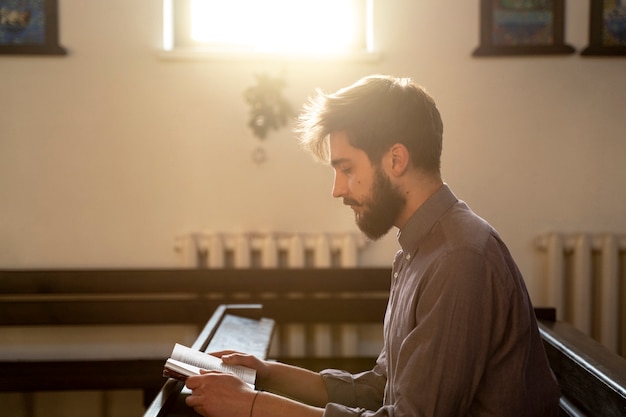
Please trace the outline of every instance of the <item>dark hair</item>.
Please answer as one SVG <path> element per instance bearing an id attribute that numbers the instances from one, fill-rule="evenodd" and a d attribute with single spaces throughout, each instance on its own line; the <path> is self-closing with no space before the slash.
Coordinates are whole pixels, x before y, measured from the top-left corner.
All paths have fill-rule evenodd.
<path id="1" fill-rule="evenodd" d="M 374 75 L 363 78 L 351 86 L 341 89 L 333 94 L 326 94 L 317 89 L 316 95 L 310 98 L 298 120 L 296 131 L 299 135 L 301 144 L 319 160 L 329 162 L 328 135 L 333 132 L 345 131 L 350 141 L 351 145 L 366 152 L 371 162 L 377 164 L 393 144 L 402 143 L 410 152 L 412 164 L 416 167 L 430 173 L 439 174 L 442 143 L 443 123 L 434 101 L 423 88 L 406 78 L 398 78 L 380 75 Z"/>

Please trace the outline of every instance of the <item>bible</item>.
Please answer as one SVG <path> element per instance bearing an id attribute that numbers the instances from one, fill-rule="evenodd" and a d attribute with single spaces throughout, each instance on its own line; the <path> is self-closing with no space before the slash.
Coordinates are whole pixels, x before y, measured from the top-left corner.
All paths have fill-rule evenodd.
<path id="1" fill-rule="evenodd" d="M 256 376 L 256 370 L 242 366 L 233 366 L 224 364 L 221 359 L 206 353 L 198 351 L 177 343 L 174 348 L 170 356 L 166 361 L 163 371 L 163 376 L 184 381 L 190 376 L 199 375 L 201 369 L 231 373 L 235 375 L 254 388 Z"/>

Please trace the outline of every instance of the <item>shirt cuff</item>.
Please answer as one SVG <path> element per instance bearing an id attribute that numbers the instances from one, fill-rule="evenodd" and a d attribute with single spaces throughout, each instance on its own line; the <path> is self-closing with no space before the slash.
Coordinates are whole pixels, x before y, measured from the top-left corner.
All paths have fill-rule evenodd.
<path id="1" fill-rule="evenodd" d="M 342 405 L 330 402 L 326 405 L 323 417 L 355 417 L 360 416 L 366 410 L 359 408 L 352 408 Z"/>
<path id="2" fill-rule="evenodd" d="M 351 406 L 356 406 L 357 402 L 355 391 L 353 375 L 345 371 L 333 369 L 327 369 L 320 372 L 325 384 L 328 396 L 330 402 L 335 402 Z"/>

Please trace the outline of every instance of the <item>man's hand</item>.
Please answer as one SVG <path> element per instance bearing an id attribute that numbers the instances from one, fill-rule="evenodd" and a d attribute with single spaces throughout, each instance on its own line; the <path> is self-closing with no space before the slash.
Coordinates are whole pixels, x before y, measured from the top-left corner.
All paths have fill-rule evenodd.
<path id="1" fill-rule="evenodd" d="M 233 366 L 244 366 L 255 370 L 257 374 L 257 380 L 266 380 L 269 376 L 269 369 L 266 362 L 252 355 L 230 350 L 223 350 L 225 351 L 212 352 L 211 355 L 221 358 L 225 364 Z"/>
<path id="2" fill-rule="evenodd" d="M 228 373 L 212 371 L 201 370 L 202 375 L 189 377 L 186 381 L 186 386 L 193 392 L 185 400 L 186 404 L 194 409 L 195 412 L 205 417 L 249 417 L 252 403 L 255 393 L 249 386 L 236 376 Z"/>

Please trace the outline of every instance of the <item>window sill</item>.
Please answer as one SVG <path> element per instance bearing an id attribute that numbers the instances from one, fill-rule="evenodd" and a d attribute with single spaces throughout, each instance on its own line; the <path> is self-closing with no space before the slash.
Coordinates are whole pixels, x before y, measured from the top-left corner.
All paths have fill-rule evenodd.
<path id="1" fill-rule="evenodd" d="M 376 51 L 370 52 L 356 52 L 329 54 L 318 54 L 312 53 L 308 54 L 286 53 L 239 52 L 237 51 L 232 52 L 224 51 L 202 50 L 190 48 L 178 48 L 169 50 L 159 50 L 157 54 L 159 59 L 169 61 L 330 61 L 372 63 L 381 61 L 381 53 Z"/>

